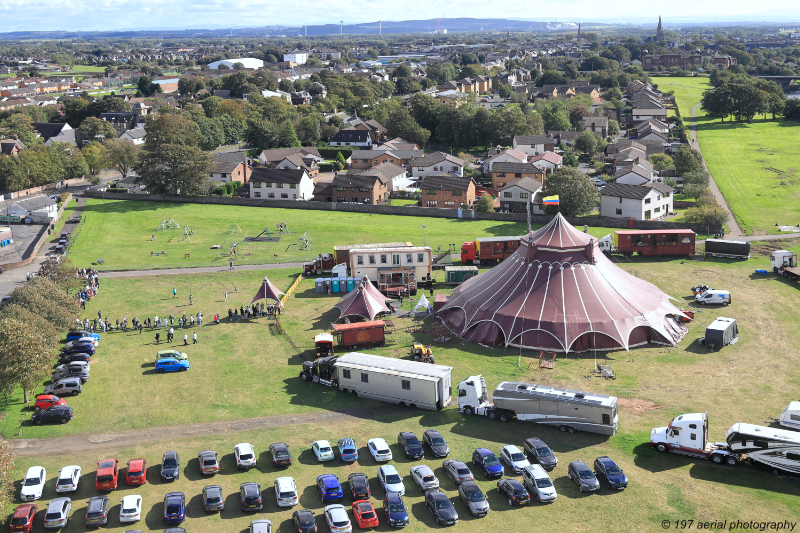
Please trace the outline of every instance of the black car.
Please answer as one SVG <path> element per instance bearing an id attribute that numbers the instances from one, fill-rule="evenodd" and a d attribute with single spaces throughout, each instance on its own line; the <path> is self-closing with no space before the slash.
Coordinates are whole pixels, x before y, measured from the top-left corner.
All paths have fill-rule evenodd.
<path id="1" fill-rule="evenodd" d="M 63 405 L 61 406 L 52 406 L 34 413 L 31 418 L 31 422 L 36 425 L 41 425 L 45 423 L 52 424 L 58 423 L 65 424 L 71 420 L 74 416 L 73 409 L 67 405 Z"/>
<path id="2" fill-rule="evenodd" d="M 90 342 L 82 343 L 75 344 L 67 348 L 61 348 L 61 355 L 80 353 L 87 353 L 92 355 L 95 353 L 95 349 L 94 344 Z"/>
<path id="3" fill-rule="evenodd" d="M 73 353 L 69 354 L 62 354 L 57 364 L 69 364 L 76 361 L 85 362 L 91 362 L 91 355 L 87 353 Z"/>
<path id="4" fill-rule="evenodd" d="M 454 507 L 446 494 L 437 489 L 432 489 L 425 493 L 425 504 L 435 517 L 437 524 L 444 525 L 455 525 L 458 521 L 458 515 Z"/>
<path id="5" fill-rule="evenodd" d="M 362 473 L 354 473 L 349 475 L 348 479 L 351 496 L 353 502 L 360 500 L 369 500 L 371 496 L 367 475 Z"/>
<path id="6" fill-rule="evenodd" d="M 225 505 L 223 493 L 221 486 L 217 485 L 203 487 L 202 494 L 203 504 L 205 512 L 222 511 Z"/>
<path id="7" fill-rule="evenodd" d="M 552 471 L 558 464 L 558 459 L 544 442 L 535 437 L 526 439 L 523 446 L 524 450 L 531 461 L 537 463 L 547 471 Z"/>
<path id="8" fill-rule="evenodd" d="M 523 505 L 529 503 L 530 499 L 530 495 L 522 483 L 514 479 L 505 478 L 498 481 L 497 488 L 500 493 L 507 497 L 509 506 L 518 505 Z"/>
<path id="9" fill-rule="evenodd" d="M 273 465 L 277 467 L 289 467 L 292 463 L 292 459 L 287 443 L 274 443 L 269 446 L 269 450 L 271 454 Z"/>
<path id="10" fill-rule="evenodd" d="M 411 459 L 421 459 L 424 455 L 424 451 L 422 445 L 413 432 L 400 432 L 397 439 L 398 443 L 405 453 L 406 456 Z"/>
<path id="11" fill-rule="evenodd" d="M 168 451 L 164 453 L 162 460 L 160 477 L 162 481 L 170 481 L 177 480 L 180 475 L 180 458 L 177 451 Z"/>
<path id="12" fill-rule="evenodd" d="M 447 457 L 449 455 L 450 451 L 447 443 L 440 433 L 436 430 L 428 429 L 423 434 L 423 443 L 427 445 L 431 451 L 432 455 L 437 458 Z"/>
<path id="13" fill-rule="evenodd" d="M 628 479 L 619 466 L 610 458 L 606 456 L 601 456 L 596 459 L 594 463 L 594 468 L 595 474 L 599 481 L 604 480 L 609 489 L 622 490 L 628 487 Z"/>
<path id="14" fill-rule="evenodd" d="M 293 524 L 298 531 L 298 533 L 314 533 L 318 531 L 313 512 L 307 509 L 301 509 L 293 512 L 292 517 Z"/>
<path id="15" fill-rule="evenodd" d="M 240 497 L 243 511 L 261 511 L 263 508 L 263 502 L 260 490 L 260 485 L 256 482 L 247 482 L 240 485 Z"/>

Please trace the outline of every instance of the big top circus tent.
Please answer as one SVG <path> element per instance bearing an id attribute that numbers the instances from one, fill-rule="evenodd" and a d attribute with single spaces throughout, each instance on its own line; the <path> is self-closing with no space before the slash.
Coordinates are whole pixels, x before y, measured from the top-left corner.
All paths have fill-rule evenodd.
<path id="1" fill-rule="evenodd" d="M 515 253 L 493 269 L 468 280 L 456 288 L 437 314 L 448 328 L 463 339 L 491 346 L 512 346 L 526 349 L 559 352 L 572 352 L 625 350 L 650 343 L 675 346 L 688 330 L 674 318 L 682 312 L 670 302 L 670 297 L 653 285 L 628 273 L 616 265 L 599 250 L 596 239 L 576 229 L 558 214 L 548 225 L 523 237 L 519 248 Z"/>

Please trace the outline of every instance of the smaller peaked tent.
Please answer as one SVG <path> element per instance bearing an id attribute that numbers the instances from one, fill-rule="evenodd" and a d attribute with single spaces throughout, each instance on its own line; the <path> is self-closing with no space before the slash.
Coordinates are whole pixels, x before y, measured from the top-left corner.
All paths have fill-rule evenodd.
<path id="1" fill-rule="evenodd" d="M 276 301 L 280 301 L 280 295 L 283 295 L 284 293 L 280 291 L 270 282 L 266 276 L 265 276 L 261 286 L 257 293 L 250 302 L 251 304 L 259 300 L 264 299 L 271 299 Z"/>
<path id="2" fill-rule="evenodd" d="M 344 295 L 339 302 L 334 306 L 339 309 L 341 313 L 339 318 L 352 315 L 360 316 L 372 321 L 377 314 L 381 312 L 391 312 L 385 303 L 386 297 L 375 288 L 369 280 L 367 276 L 364 276 L 357 287 L 352 291 Z"/>

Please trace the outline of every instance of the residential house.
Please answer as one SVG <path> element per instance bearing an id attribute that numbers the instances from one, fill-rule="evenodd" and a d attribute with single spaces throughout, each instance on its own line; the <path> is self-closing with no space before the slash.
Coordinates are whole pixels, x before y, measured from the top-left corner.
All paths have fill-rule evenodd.
<path id="1" fill-rule="evenodd" d="M 338 131 L 330 140 L 329 144 L 333 146 L 347 146 L 372 147 L 373 141 L 370 131 L 347 128 Z"/>
<path id="2" fill-rule="evenodd" d="M 631 110 L 631 114 L 633 122 L 651 119 L 651 118 L 662 121 L 665 121 L 667 117 L 667 112 L 666 108 L 660 107 L 635 107 Z"/>
<path id="3" fill-rule="evenodd" d="M 507 162 L 524 163 L 528 160 L 528 155 L 520 150 L 512 148 L 504 149 L 498 145 L 494 151 L 497 153 L 488 157 L 483 164 L 483 174 L 489 174 L 492 172 L 492 168 L 495 163 Z"/>
<path id="4" fill-rule="evenodd" d="M 252 169 L 249 180 L 250 188 L 250 199 L 255 198 L 269 200 L 310 200 L 313 196 L 314 184 L 307 172 L 301 169 L 281 169 L 260 167 Z"/>
<path id="5" fill-rule="evenodd" d="M 566 148 L 571 148 L 574 144 L 577 137 L 583 132 L 567 131 L 549 131 L 548 135 L 552 136 L 557 146 L 563 149 Z"/>
<path id="6" fill-rule="evenodd" d="M 467 94 L 460 92 L 456 90 L 447 90 L 445 91 L 438 92 L 434 98 L 443 104 L 456 106 L 456 108 L 468 102 Z"/>
<path id="7" fill-rule="evenodd" d="M 58 208 L 56 201 L 51 199 L 48 195 L 40 195 L 36 196 L 28 197 L 15 201 L 6 207 L 5 214 L 11 216 L 31 218 L 36 218 L 36 215 L 42 216 L 50 221 L 55 220 Z"/>
<path id="8" fill-rule="evenodd" d="M 290 53 L 285 53 L 283 56 L 283 61 L 291 63 L 298 65 L 302 65 L 308 62 L 308 53 L 296 50 Z"/>
<path id="9" fill-rule="evenodd" d="M 393 163 L 387 162 L 365 170 L 350 171 L 347 175 L 370 176 L 374 176 L 381 177 L 384 182 L 388 181 L 388 186 L 389 192 L 412 189 L 416 189 L 416 184 L 417 180 L 410 177 L 408 171 L 404 168 Z"/>
<path id="10" fill-rule="evenodd" d="M 642 158 L 636 158 L 634 161 L 616 169 L 613 177 L 615 183 L 633 185 L 642 185 L 656 181 L 652 165 L 646 160 Z"/>
<path id="11" fill-rule="evenodd" d="M 527 136 L 515 136 L 512 143 L 512 147 L 521 151 L 530 156 L 536 156 L 548 151 L 552 152 L 554 149 L 554 142 L 553 138 L 547 135 L 529 135 Z"/>
<path id="12" fill-rule="evenodd" d="M 305 159 L 301 153 L 297 153 L 288 156 L 274 166 L 276 168 L 301 169 L 306 171 L 306 172 L 315 184 L 318 180 L 320 171 L 315 157 L 305 157 Z"/>
<path id="13" fill-rule="evenodd" d="M 105 113 L 101 113 L 99 118 L 110 123 L 117 132 L 118 136 L 129 130 L 144 127 L 144 121 L 136 112 L 109 112 Z"/>
<path id="14" fill-rule="evenodd" d="M 392 163 L 398 166 L 408 168 L 415 159 L 424 157 L 424 151 L 419 149 L 405 150 L 389 150 L 374 149 L 370 150 L 354 150 L 351 156 L 350 169 L 366 169 L 374 167 L 384 163 Z"/>
<path id="15" fill-rule="evenodd" d="M 126 132 L 119 136 L 119 140 L 122 140 L 130 142 L 135 145 L 139 146 L 144 144 L 146 136 L 146 131 L 144 127 L 140 127 L 131 130 L 127 130 Z"/>
<path id="16" fill-rule="evenodd" d="M 325 161 L 320 154 L 319 150 L 315 147 L 296 147 L 294 148 L 288 148 L 264 150 L 259 154 L 258 160 L 260 164 L 269 167 L 274 167 L 287 157 L 295 154 L 299 154 L 305 158 L 312 158 L 318 163 Z"/>
<path id="17" fill-rule="evenodd" d="M 494 164 L 490 175 L 492 179 L 492 188 L 497 190 L 502 188 L 508 184 L 523 178 L 531 178 L 543 183 L 545 176 L 545 171 L 536 166 L 527 163 L 509 162 L 499 162 Z"/>
<path id="18" fill-rule="evenodd" d="M 514 213 L 527 213 L 527 204 L 530 204 L 530 210 L 533 215 L 536 210 L 534 200 L 542 188 L 542 183 L 530 177 L 525 177 L 509 183 L 503 187 L 498 192 L 499 210 Z"/>
<path id="19" fill-rule="evenodd" d="M 30 125 L 37 131 L 38 136 L 42 139 L 44 143 L 48 145 L 52 142 L 68 142 L 70 138 L 74 144 L 75 138 L 74 130 L 69 124 L 63 123 L 37 123 L 35 122 Z"/>
<path id="20" fill-rule="evenodd" d="M 381 173 L 353 174 L 337 174 L 330 183 L 319 182 L 314 191 L 314 200 L 327 202 L 373 204 L 377 205 L 388 203 L 390 190 L 389 185 L 391 180 Z"/>
<path id="21" fill-rule="evenodd" d="M 0 154 L 7 156 L 18 155 L 25 147 L 24 143 L 16 139 L 0 139 Z"/>
<path id="22" fill-rule="evenodd" d="M 547 172 L 553 172 L 561 168 L 563 162 L 563 158 L 562 156 L 551 151 L 547 151 L 540 154 L 529 158 L 527 162 Z"/>
<path id="23" fill-rule="evenodd" d="M 301 91 L 297 92 L 292 92 L 290 97 L 292 105 L 311 105 L 313 101 L 312 95 L 305 91 Z"/>
<path id="24" fill-rule="evenodd" d="M 606 138 L 608 134 L 608 117 L 602 116 L 604 117 L 587 116 L 589 117 L 583 117 L 583 125 L 584 131 L 590 131 L 598 135 L 602 138 Z"/>
<path id="25" fill-rule="evenodd" d="M 445 174 L 446 175 L 425 176 L 418 185 L 421 191 L 421 206 L 426 207 L 458 209 L 463 204 L 470 207 L 474 204 L 476 196 L 476 183 L 470 178 L 462 177 Z"/>
<path id="26" fill-rule="evenodd" d="M 285 100 L 290 103 L 292 103 L 292 94 L 280 90 L 272 91 L 266 89 L 261 91 L 261 95 L 265 98 L 269 98 L 274 97 L 279 98 Z M 248 102 L 249 93 L 242 95 L 244 100 Z"/>
<path id="27" fill-rule="evenodd" d="M 36 96 L 37 92 L 35 87 L 26 87 L 22 88 L 6 89 L 0 91 L 0 97 L 13 98 L 25 98 L 32 97 Z"/>
<path id="28" fill-rule="evenodd" d="M 374 119 L 371 119 L 366 121 L 362 121 L 352 124 L 353 128 L 369 132 L 372 139 L 373 144 L 381 142 L 384 140 L 387 129 Z"/>
<path id="29" fill-rule="evenodd" d="M 210 181 L 229 182 L 237 182 L 244 184 L 249 182 L 252 171 L 244 152 L 221 152 L 213 155 L 215 167 L 211 174 Z"/>
<path id="30" fill-rule="evenodd" d="M 426 156 L 414 159 L 412 163 L 412 176 L 417 177 L 447 174 L 462 177 L 464 168 L 464 161 L 457 157 L 441 152 L 436 152 Z"/>
<path id="31" fill-rule="evenodd" d="M 627 218 L 635 220 L 648 220 L 660 218 L 672 212 L 673 206 L 673 188 L 663 183 L 657 182 L 644 185 L 635 185 L 615 183 L 608 183 L 600 192 L 600 216 L 612 218 Z"/>
<path id="32" fill-rule="evenodd" d="M 389 140 L 378 146 L 373 147 L 374 150 L 415 150 L 419 151 L 420 147 L 416 143 L 412 143 L 400 138 L 394 138 L 396 139 Z"/>

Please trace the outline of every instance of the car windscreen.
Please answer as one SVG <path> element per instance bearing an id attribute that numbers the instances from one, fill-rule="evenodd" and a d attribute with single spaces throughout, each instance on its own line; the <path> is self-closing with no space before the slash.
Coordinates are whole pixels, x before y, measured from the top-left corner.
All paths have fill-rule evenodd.
<path id="1" fill-rule="evenodd" d="M 551 487 L 553 486 L 551 480 L 548 478 L 536 478 L 536 480 L 535 480 L 537 488 L 544 488 Z"/>
<path id="2" fill-rule="evenodd" d="M 60 510 L 56 512 L 48 512 L 45 517 L 46 520 L 58 520 L 62 518 L 62 514 Z M 23 524 L 23 526 L 26 522 L 26 519 L 22 518 L 24 519 L 14 519 L 17 520 L 23 520 L 18 524 Z M 14 523 L 13 520 L 12 523 Z"/>
<path id="3" fill-rule="evenodd" d="M 497 466 L 500 464 L 497 458 L 492 454 L 488 455 L 483 458 L 483 464 L 487 466 Z"/>
<path id="4" fill-rule="evenodd" d="M 622 471 L 618 466 L 614 465 L 606 465 L 606 474 L 612 476 L 614 476 L 622 474 Z"/>
<path id="5" fill-rule="evenodd" d="M 173 468 L 177 467 L 177 460 L 174 458 L 168 458 L 163 461 L 163 467 L 166 468 Z"/>
<path id="6" fill-rule="evenodd" d="M 326 490 L 327 493 L 335 493 L 339 492 L 339 487 L 335 486 L 333 487 L 327 487 Z"/>
<path id="7" fill-rule="evenodd" d="M 279 497 L 283 499 L 293 498 L 296 497 L 296 493 L 292 491 L 288 491 L 286 492 L 281 492 L 279 493 Z"/>
<path id="8" fill-rule="evenodd" d="M 73 481 L 71 477 L 66 477 L 68 478 L 59 478 L 57 482 L 57 485 L 71 485 Z"/>
<path id="9" fill-rule="evenodd" d="M 537 454 L 541 457 L 549 456 L 553 455 L 551 450 L 547 447 L 546 446 L 544 447 L 536 448 L 537 452 Z"/>
<path id="10" fill-rule="evenodd" d="M 98 468 L 100 470 L 112 468 L 116 465 L 113 461 L 103 461 L 99 463 Z"/>
<path id="11" fill-rule="evenodd" d="M 442 499 L 436 501 L 436 508 L 439 509 L 446 509 L 452 507 L 452 505 L 449 499 Z"/>
<path id="12" fill-rule="evenodd" d="M 313 515 L 304 513 L 302 513 L 298 515 L 298 520 L 301 526 L 308 526 L 313 524 L 314 522 Z"/>
<path id="13" fill-rule="evenodd" d="M 400 513 L 405 511 L 404 505 L 401 503 L 390 503 L 388 507 L 389 512 L 394 513 Z"/>
<path id="14" fill-rule="evenodd" d="M 239 455 L 241 461 L 242 460 L 249 460 L 253 458 L 253 455 L 249 453 L 244 453 Z"/>
<path id="15" fill-rule="evenodd" d="M 415 437 L 410 437 L 406 439 L 406 445 L 409 447 L 416 446 L 420 446 L 419 440 Z"/>
<path id="16" fill-rule="evenodd" d="M 592 479 L 594 478 L 594 474 L 589 470 L 582 470 L 578 472 L 580 478 L 583 479 Z"/>
<path id="17" fill-rule="evenodd" d="M 27 521 L 27 517 L 21 517 L 19 518 L 13 518 L 11 522 L 11 525 L 16 526 L 22 526 L 26 525 Z M 46 515 L 46 519 L 50 520 L 51 518 L 52 519 L 50 514 Z M 53 518 L 57 518 L 59 517 L 55 517 Z"/>
<path id="18" fill-rule="evenodd" d="M 40 479 L 38 478 L 29 478 L 25 480 L 24 485 L 27 486 L 35 486 L 40 484 Z"/>
<path id="19" fill-rule="evenodd" d="M 521 453 L 512 453 L 511 456 L 511 460 L 515 462 L 521 462 L 525 460 L 525 456 Z"/>
<path id="20" fill-rule="evenodd" d="M 375 513 L 372 511 L 368 511 L 366 512 L 362 512 L 361 517 L 364 519 L 371 519 L 375 517 Z"/>
<path id="21" fill-rule="evenodd" d="M 111 475 L 102 475 L 97 477 L 97 482 L 100 483 L 105 483 L 112 482 L 113 480 L 113 476 Z"/>
<path id="22" fill-rule="evenodd" d="M 203 461 L 203 465 L 206 466 L 212 466 L 216 465 L 217 461 L 215 457 L 204 457 Z"/>
<path id="23" fill-rule="evenodd" d="M 446 445 L 446 443 L 444 439 L 440 437 L 434 437 L 432 438 L 431 439 L 431 444 L 435 446 L 442 446 Z"/>
<path id="24" fill-rule="evenodd" d="M 279 449 L 275 450 L 275 457 L 278 458 L 285 458 L 289 456 L 288 450 L 284 449 Z"/>
<path id="25" fill-rule="evenodd" d="M 462 476 L 467 475 L 471 474 L 470 473 L 469 469 L 465 466 L 461 467 L 457 467 L 456 470 L 457 474 Z"/>
<path id="26" fill-rule="evenodd" d="M 386 483 L 389 484 L 399 484 L 401 483 L 401 479 L 399 475 L 397 474 L 388 474 L 385 478 Z"/>
<path id="27" fill-rule="evenodd" d="M 177 503 L 169 503 L 166 507 L 166 512 L 169 514 L 177 514 L 181 512 L 181 507 L 180 503 L 175 502 Z"/>
<path id="28" fill-rule="evenodd" d="M 320 447 L 320 453 L 327 453 L 331 452 L 331 448 L 329 447 Z"/>
<path id="29" fill-rule="evenodd" d="M 467 494 L 469 501 L 474 502 L 479 502 L 484 500 L 485 498 L 481 491 L 476 489 L 475 490 L 471 490 L 467 492 Z"/>
<path id="30" fill-rule="evenodd" d="M 136 507 L 132 507 L 128 508 L 123 507 L 122 510 L 123 513 L 129 514 L 134 513 L 137 511 Z"/>

